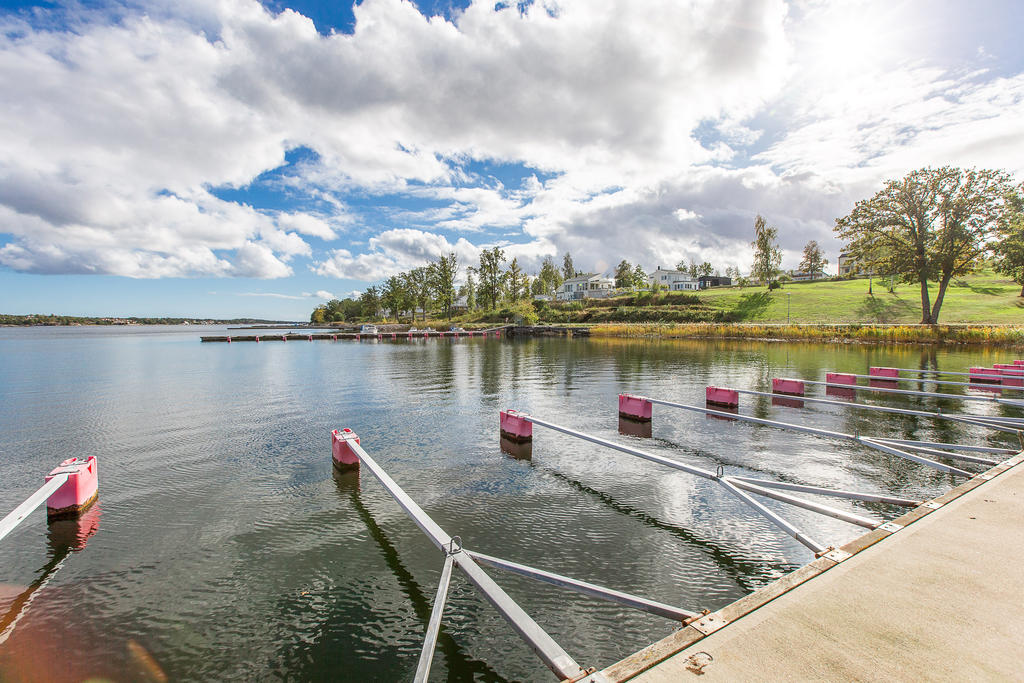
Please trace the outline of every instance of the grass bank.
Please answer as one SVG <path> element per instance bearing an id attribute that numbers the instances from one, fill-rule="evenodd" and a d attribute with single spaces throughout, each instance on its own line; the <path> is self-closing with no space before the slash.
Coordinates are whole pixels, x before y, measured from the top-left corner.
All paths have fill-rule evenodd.
<path id="1" fill-rule="evenodd" d="M 591 337 L 643 337 L 673 339 L 733 339 L 826 342 L 959 344 L 995 345 L 1024 347 L 1024 325 L 971 325 L 967 324 L 927 326 L 917 325 L 843 324 L 788 324 L 712 323 L 648 324 L 606 324 L 590 326 Z"/>

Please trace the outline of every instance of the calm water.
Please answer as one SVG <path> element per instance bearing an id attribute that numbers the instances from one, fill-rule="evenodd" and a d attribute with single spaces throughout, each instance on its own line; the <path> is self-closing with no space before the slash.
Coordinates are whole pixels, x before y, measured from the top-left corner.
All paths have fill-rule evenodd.
<path id="1" fill-rule="evenodd" d="M 475 339 L 384 342 L 201 344 L 198 335 L 218 333 L 220 327 L 0 329 L 0 514 L 5 514 L 41 484 L 41 476 L 66 456 L 94 454 L 99 458 L 100 500 L 85 520 L 48 526 L 39 511 L 0 544 L 0 680 L 142 680 L 159 666 L 172 680 L 275 679 L 411 680 L 443 559 L 370 474 L 333 475 L 328 431 L 347 426 L 358 432 L 366 449 L 449 533 L 461 535 L 467 547 L 697 610 L 717 609 L 812 559 L 810 552 L 751 512 L 716 485 L 537 427 L 531 460 L 511 458 L 498 450 L 498 410 L 509 407 L 713 470 L 927 498 L 956 485 L 952 477 L 857 446 L 656 407 L 651 440 L 618 434 L 616 393 L 630 391 L 701 405 L 705 384 L 766 389 L 773 375 L 822 379 L 827 369 L 865 372 L 869 364 L 953 369 L 1007 360 L 1005 352 L 782 344 Z M 487 570 L 583 666 L 605 666 L 671 632 L 673 623 L 493 570 Z M 554 680 L 466 581 L 455 575 L 434 667 L 434 680 Z M 1003 438 L 907 417 L 877 416 L 834 407 L 784 408 L 744 396 L 742 412 L 845 431 L 1004 445 Z M 793 509 L 770 505 L 828 545 L 857 537 L 860 528 Z M 875 403 L 958 410 L 960 401 L 875 397 Z M 896 517 L 900 509 L 840 501 L 833 505 L 881 518 Z M 972 412 L 1000 411 L 982 404 L 968 406 Z"/>

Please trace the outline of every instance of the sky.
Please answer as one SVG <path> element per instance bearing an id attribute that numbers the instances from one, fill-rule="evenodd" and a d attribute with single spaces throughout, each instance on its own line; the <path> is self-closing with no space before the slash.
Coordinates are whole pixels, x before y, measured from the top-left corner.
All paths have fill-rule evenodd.
<path id="1" fill-rule="evenodd" d="M 498 246 L 532 273 L 544 257 L 571 253 L 578 270 L 609 273 L 622 258 L 651 270 L 689 260 L 750 271 L 754 217 L 759 213 L 778 230 L 784 268 L 796 268 L 805 243 L 817 239 L 833 268 L 841 246 L 831 231 L 835 221 L 888 180 L 925 166 L 999 167 L 1024 181 L 1024 3 L 1018 1 L 536 0 L 532 2 L 239 0 L 0 2 L 0 313 L 306 319 L 319 302 L 348 295 L 449 252 L 457 253 L 462 277 L 483 248 Z"/>

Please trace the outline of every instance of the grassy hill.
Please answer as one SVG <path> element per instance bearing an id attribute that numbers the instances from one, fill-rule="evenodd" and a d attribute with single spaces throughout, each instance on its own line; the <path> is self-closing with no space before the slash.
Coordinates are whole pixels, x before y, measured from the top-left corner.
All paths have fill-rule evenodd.
<path id="1" fill-rule="evenodd" d="M 869 323 L 910 324 L 919 323 L 921 316 L 920 291 L 918 285 L 896 284 L 894 293 L 887 292 L 889 280 L 874 280 L 873 296 L 868 295 L 868 279 L 788 283 L 783 287 L 769 292 L 764 288 L 718 288 L 701 292 L 700 296 L 708 306 L 730 314 L 733 322 L 787 323 L 787 304 L 791 323 Z M 947 290 L 939 319 L 940 323 L 1024 324 L 1024 298 L 1020 297 L 1021 287 L 1005 277 L 986 272 L 953 281 Z M 937 292 L 937 284 L 930 287 L 932 302 Z"/>

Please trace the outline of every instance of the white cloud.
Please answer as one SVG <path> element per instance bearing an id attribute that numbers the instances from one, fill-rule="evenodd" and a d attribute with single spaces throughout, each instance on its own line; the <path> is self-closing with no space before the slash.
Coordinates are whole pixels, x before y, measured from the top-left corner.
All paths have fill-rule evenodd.
<path id="1" fill-rule="evenodd" d="M 941 44 L 913 5 L 877 2 L 788 4 L 782 0 L 696 1 L 565 0 L 496 10 L 493 2 L 474 2 L 451 22 L 422 16 L 409 1 L 367 0 L 355 6 L 355 33 L 322 36 L 310 20 L 290 10 L 274 15 L 254 0 L 191 1 L 124 10 L 116 23 L 83 11 L 67 31 L 33 27 L 5 14 L 0 30 L 0 230 L 11 238 L 0 250 L 0 265 L 20 271 L 102 273 L 141 277 L 229 276 L 283 278 L 307 267 L 322 276 L 373 281 L 455 250 L 464 266 L 475 262 L 481 245 L 498 243 L 531 268 L 544 256 L 571 250 L 582 269 L 626 258 L 649 265 L 687 259 L 748 267 L 751 219 L 759 211 L 780 228 L 783 247 L 792 255 L 810 238 L 835 247 L 830 224 L 883 179 L 926 164 L 983 165 L 1024 172 L 1024 74 L 998 74 L 992 52 L 969 53 L 992 72 L 943 64 L 913 46 Z M 264 210 L 218 198 L 211 187 L 245 188 L 297 147 L 310 147 L 317 156 L 278 182 L 293 197 L 318 209 Z M 350 193 L 395 203 L 381 212 L 409 227 L 382 229 L 352 213 L 345 200 Z M 520 164 L 537 172 L 516 189 L 474 175 L 469 163 Z M 351 238 L 323 255 L 319 242 L 344 237 Z"/>
<path id="2" fill-rule="evenodd" d="M 326 260 L 314 263 L 312 270 L 318 275 L 364 281 L 375 281 L 425 264 L 449 253 L 455 253 L 459 262 L 464 265 L 476 262 L 480 250 L 462 237 L 452 244 L 444 236 L 415 229 L 396 229 L 386 231 L 369 240 L 369 252 L 353 255 L 348 249 L 334 249 Z"/>

